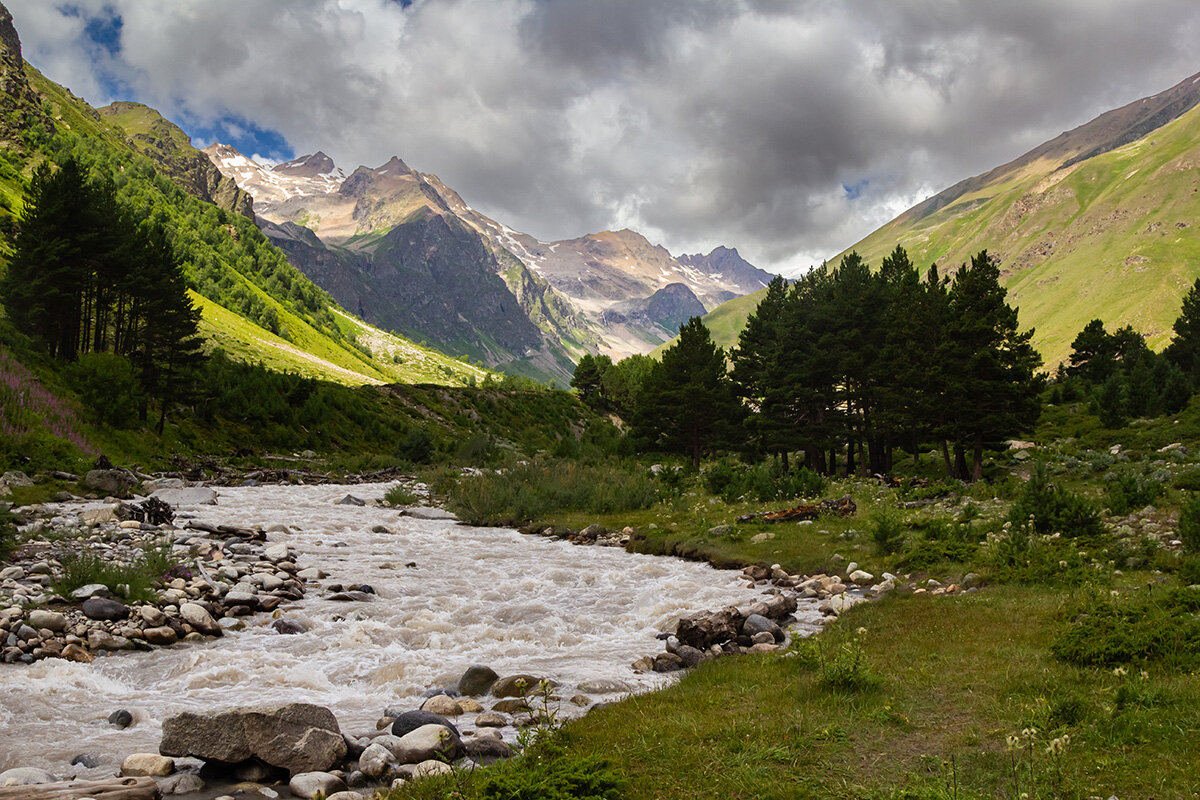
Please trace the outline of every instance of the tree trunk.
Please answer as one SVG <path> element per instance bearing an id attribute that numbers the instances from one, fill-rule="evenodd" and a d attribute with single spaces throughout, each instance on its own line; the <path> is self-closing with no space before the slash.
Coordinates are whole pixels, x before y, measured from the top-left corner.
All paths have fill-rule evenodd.
<path id="1" fill-rule="evenodd" d="M 973 445 L 972 482 L 976 482 L 982 479 L 982 469 L 983 449 L 982 434 L 976 434 Z"/>
<path id="2" fill-rule="evenodd" d="M 961 480 L 968 480 L 968 474 L 966 461 L 965 448 L 961 442 L 956 442 L 954 448 L 955 470 L 955 477 Z"/>
<path id="3" fill-rule="evenodd" d="M 154 800 L 159 796 L 156 781 L 150 777 L 124 777 L 93 781 L 84 780 L 25 786 L 0 788 L 0 800 L 79 800 L 83 798 L 95 798 L 95 800 Z"/>
<path id="4" fill-rule="evenodd" d="M 785 450 L 780 453 L 780 457 L 782 472 L 783 475 L 788 475 L 790 468 L 788 452 Z"/>
<path id="5" fill-rule="evenodd" d="M 950 456 L 948 443 L 946 440 L 942 440 L 942 453 L 945 465 L 947 478 L 953 478 L 954 476 L 953 468 Z"/>

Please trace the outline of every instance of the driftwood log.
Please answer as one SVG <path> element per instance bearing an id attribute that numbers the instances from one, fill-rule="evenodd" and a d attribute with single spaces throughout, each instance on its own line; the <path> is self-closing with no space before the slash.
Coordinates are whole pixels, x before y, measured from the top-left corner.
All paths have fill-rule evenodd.
<path id="1" fill-rule="evenodd" d="M 80 800 L 80 798 L 95 798 L 95 800 L 157 800 L 160 796 L 155 779 L 148 777 L 125 777 L 94 781 L 85 780 L 0 788 L 0 800 Z"/>

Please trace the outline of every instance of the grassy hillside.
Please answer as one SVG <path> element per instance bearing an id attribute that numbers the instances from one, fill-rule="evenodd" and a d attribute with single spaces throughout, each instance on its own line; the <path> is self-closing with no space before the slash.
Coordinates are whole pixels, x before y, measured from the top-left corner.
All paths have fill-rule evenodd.
<path id="1" fill-rule="evenodd" d="M 1111 327 L 1130 324 L 1156 349 L 1166 345 L 1184 293 L 1200 274 L 1200 232 L 1196 227 L 1200 198 L 1200 106 L 1178 113 L 1189 101 L 1190 83 L 1176 88 L 1105 115 L 1042 146 L 1011 163 L 965 181 L 914 207 L 844 251 L 856 251 L 874 266 L 899 243 L 922 269 L 933 263 L 950 272 L 985 248 L 1000 260 L 1010 302 L 1019 308 L 1023 328 L 1036 328 L 1034 343 L 1050 367 L 1068 356 L 1072 339 L 1089 320 L 1100 317 Z M 706 317 L 717 341 L 728 347 L 759 299 L 753 295 L 725 304 Z"/>
<path id="2" fill-rule="evenodd" d="M 186 250 L 193 295 L 203 313 L 202 331 L 213 347 L 220 347 L 233 357 L 275 369 L 347 384 L 418 382 L 462 385 L 482 379 L 488 372 L 364 323 L 348 314 L 285 259 L 246 217 L 213 207 L 210 200 L 220 200 L 224 209 L 235 210 L 245 196 L 215 170 L 181 130 L 144 105 L 122 103 L 108 107 L 102 114 L 29 66 L 26 74 L 61 136 L 53 146 L 82 153 L 94 169 L 110 174 L 120 187 L 123 199 L 140 213 L 168 220 L 174 231 L 176 247 Z M 0 173 L 0 194 L 18 204 L 24 181 L 41 155 Z"/>

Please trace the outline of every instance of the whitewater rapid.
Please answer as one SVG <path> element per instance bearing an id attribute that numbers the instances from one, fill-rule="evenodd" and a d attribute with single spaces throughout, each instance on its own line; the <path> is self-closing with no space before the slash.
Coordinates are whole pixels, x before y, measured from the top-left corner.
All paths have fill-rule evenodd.
<path id="1" fill-rule="evenodd" d="M 264 529 L 282 523 L 291 533 L 273 532 L 267 538 L 290 545 L 300 567 L 319 567 L 329 575 L 302 600 L 283 606 L 282 616 L 303 623 L 306 634 L 277 635 L 265 613 L 246 618 L 247 628 L 201 644 L 181 644 L 148 652 L 117 653 L 87 665 L 55 659 L 0 667 L 0 770 L 37 765 L 67 777 L 93 778 L 111 774 L 129 752 L 157 752 L 163 718 L 185 711 L 203 711 L 247 704 L 310 702 L 332 709 L 345 732 L 358 735 L 372 730 L 386 707 L 417 708 L 426 689 L 453 685 L 468 665 L 487 664 L 500 674 L 529 673 L 555 679 L 559 696 L 570 697 L 581 682 L 600 679 L 619 681 L 643 692 L 670 679 L 653 673 L 635 674 L 629 665 L 639 657 L 663 651 L 656 634 L 673 629 L 677 618 L 692 612 L 746 604 L 763 596 L 736 573 L 678 559 L 626 553 L 618 548 L 585 547 L 499 528 L 482 528 L 404 517 L 396 510 L 374 505 L 389 485 L 272 486 L 219 489 L 218 505 L 181 508 L 179 525 L 189 516 L 203 522 Z M 324 586 L 334 583 L 371 585 L 378 595 L 371 603 L 327 601 Z M 136 723 L 123 731 L 109 725 L 106 718 L 116 709 L 130 710 Z M 96 754 L 106 761 L 92 770 L 69 764 L 78 754 Z M 798 613 L 804 626 L 815 627 L 820 614 L 804 605 Z M 337 504 L 348 492 L 368 502 L 363 507 Z"/>

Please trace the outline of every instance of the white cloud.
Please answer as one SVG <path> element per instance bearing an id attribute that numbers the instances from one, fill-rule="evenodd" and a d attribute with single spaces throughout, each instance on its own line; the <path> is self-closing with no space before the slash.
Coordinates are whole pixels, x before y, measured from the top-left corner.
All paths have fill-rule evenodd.
<path id="1" fill-rule="evenodd" d="M 399 155 L 417 169 L 437 173 L 478 209 L 543 238 L 563 238 L 610 227 L 634 226 L 679 253 L 728 244 L 763 266 L 799 270 L 848 245 L 910 204 L 966 176 L 984 171 L 1109 108 L 1163 89 L 1199 68 L 1194 59 L 1200 9 L 1188 0 L 1007 0 L 1002 3 L 931 2 L 927 0 L 739 0 L 424 0 L 407 9 L 387 0 L 116 0 L 65 3 L 8 0 L 30 60 L 89 100 L 102 104 L 113 79 L 172 118 L 210 122 L 232 115 L 283 134 L 298 153 L 325 150 L 346 170 Z M 86 16 L 121 17 L 121 50 L 114 58 L 86 44 Z"/>

